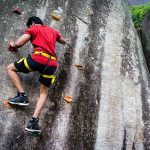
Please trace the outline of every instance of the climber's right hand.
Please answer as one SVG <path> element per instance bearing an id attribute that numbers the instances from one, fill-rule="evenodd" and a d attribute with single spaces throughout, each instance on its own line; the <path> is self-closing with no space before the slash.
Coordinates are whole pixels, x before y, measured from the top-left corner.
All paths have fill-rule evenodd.
<path id="1" fill-rule="evenodd" d="M 10 42 L 8 48 L 8 50 L 12 52 L 16 52 L 17 50 L 17 48 L 15 46 L 15 42 Z"/>

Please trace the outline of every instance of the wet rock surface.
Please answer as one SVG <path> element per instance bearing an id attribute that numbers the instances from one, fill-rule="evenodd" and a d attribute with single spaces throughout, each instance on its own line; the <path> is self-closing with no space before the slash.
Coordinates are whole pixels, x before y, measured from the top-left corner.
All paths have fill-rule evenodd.
<path id="1" fill-rule="evenodd" d="M 28 150 L 32 149 L 45 150 L 99 150 L 117 150 L 124 149 L 129 150 L 134 149 L 138 150 L 149 149 L 149 101 L 150 97 L 149 86 L 149 76 L 142 50 L 141 44 L 136 31 L 134 28 L 128 8 L 128 4 L 123 0 L 90 0 L 84 1 L 64 0 L 60 1 L 42 0 L 37 0 L 33 1 L 29 0 L 11 0 L 13 1 L 2 0 L 0 18 L 1 18 L 0 27 L 1 36 L 0 41 L 1 46 L 0 57 L 1 68 L 0 75 L 0 127 L 0 146 L 2 150 Z M 4 99 L 14 96 L 16 93 L 15 89 L 6 75 L 6 68 L 9 63 L 13 62 L 22 56 L 26 56 L 32 52 L 32 46 L 27 44 L 16 53 L 7 52 L 7 46 L 8 42 L 18 37 L 24 32 L 26 20 L 33 15 L 39 16 L 44 23 L 53 27 L 60 31 L 63 36 L 70 39 L 71 44 L 63 46 L 57 43 L 57 51 L 59 66 L 55 85 L 50 89 L 49 96 L 43 111 L 40 117 L 40 124 L 43 130 L 42 136 L 34 137 L 24 130 L 25 126 L 32 114 L 34 110 L 38 95 L 39 90 L 38 73 L 20 74 L 22 81 L 30 100 L 30 105 L 24 108 L 20 107 L 9 109 L 5 108 L 2 103 Z M 49 14 L 59 7 L 63 10 L 60 21 L 53 20 Z M 21 15 L 12 13 L 12 8 L 18 6 L 22 11 Z M 66 95 L 72 96 L 73 100 L 71 103 L 67 103 L 63 100 Z M 80 71 L 75 65 L 80 64 L 85 68 Z"/>

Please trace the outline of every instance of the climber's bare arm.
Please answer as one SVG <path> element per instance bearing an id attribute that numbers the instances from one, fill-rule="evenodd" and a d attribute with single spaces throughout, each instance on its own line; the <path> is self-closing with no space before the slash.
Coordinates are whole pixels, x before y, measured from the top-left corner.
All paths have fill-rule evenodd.
<path id="1" fill-rule="evenodd" d="M 62 37 L 59 39 L 57 39 L 58 42 L 62 44 L 66 44 L 66 40 Z"/>
<path id="2" fill-rule="evenodd" d="M 32 35 L 27 34 L 23 34 L 16 42 L 11 42 L 9 43 L 12 47 L 17 48 L 21 47 L 30 40 L 31 36 Z"/>

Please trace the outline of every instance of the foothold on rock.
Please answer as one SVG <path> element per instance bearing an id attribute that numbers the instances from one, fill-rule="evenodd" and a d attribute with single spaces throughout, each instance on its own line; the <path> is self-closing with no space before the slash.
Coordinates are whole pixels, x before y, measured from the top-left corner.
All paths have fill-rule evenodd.
<path id="1" fill-rule="evenodd" d="M 3 104 L 6 108 L 10 109 L 14 108 L 8 103 L 8 100 L 3 100 Z"/>
<path id="2" fill-rule="evenodd" d="M 52 18 L 56 20 L 60 20 L 62 18 L 54 13 L 51 13 Z"/>
<path id="3" fill-rule="evenodd" d="M 17 14 L 21 15 L 22 14 L 21 10 L 17 7 L 18 8 L 14 8 L 13 11 L 16 15 Z"/>
<path id="4" fill-rule="evenodd" d="M 64 99 L 67 103 L 70 103 L 72 100 L 73 99 L 72 96 L 65 96 Z"/>
<path id="5" fill-rule="evenodd" d="M 79 64 L 77 64 L 74 66 L 78 68 L 77 69 L 81 70 L 85 70 L 84 69 L 83 65 Z"/>

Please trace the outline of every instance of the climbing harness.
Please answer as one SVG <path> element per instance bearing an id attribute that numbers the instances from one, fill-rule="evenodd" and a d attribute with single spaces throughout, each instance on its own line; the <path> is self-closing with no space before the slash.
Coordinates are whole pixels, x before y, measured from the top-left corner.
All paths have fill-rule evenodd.
<path id="1" fill-rule="evenodd" d="M 53 60 L 56 60 L 56 57 L 53 56 L 48 54 L 41 51 L 35 51 L 34 54 L 36 54 L 41 55 Z"/>
<path id="2" fill-rule="evenodd" d="M 33 71 L 29 66 L 27 62 L 27 60 L 28 59 L 24 58 L 24 63 L 26 67 L 29 71 Z"/>
<path id="3" fill-rule="evenodd" d="M 48 75 L 43 73 L 46 71 L 46 70 L 51 59 L 51 56 L 48 60 L 48 61 L 41 75 L 42 77 L 52 79 L 51 82 L 53 84 L 54 84 L 56 77 L 55 75 Z M 23 61 L 24 64 L 26 68 L 27 69 L 32 72 L 33 71 L 30 67 L 27 61 L 27 59 L 28 58 L 24 57 L 17 62 L 17 63 L 21 63 Z M 55 56 L 53 59 L 55 58 L 55 60 L 56 60 Z M 45 54 L 46 54 L 46 53 L 45 52 Z M 48 54 L 47 53 L 47 55 L 48 55 Z M 50 56 L 50 55 L 49 54 L 49 56 Z"/>
<path id="4" fill-rule="evenodd" d="M 54 84 L 56 77 L 55 75 L 48 75 L 42 74 L 42 77 L 47 78 L 51 79 L 49 78 L 53 79 L 51 81 L 52 84 Z"/>
<path id="5" fill-rule="evenodd" d="M 43 74 L 47 68 L 49 63 L 50 63 L 50 60 L 56 60 L 56 57 L 53 56 L 42 51 L 35 51 L 34 54 L 45 56 L 47 59 L 48 57 L 48 60 L 46 66 L 43 71 Z M 42 77 L 47 78 L 51 78 L 52 79 L 51 83 L 54 84 L 56 77 L 55 75 L 48 75 L 42 74 Z M 39 48 L 35 49 L 38 50 L 38 49 Z"/>
<path id="6" fill-rule="evenodd" d="M 18 63 L 19 63 L 23 61 L 25 66 L 29 71 L 33 71 L 29 66 L 27 62 L 27 61 L 26 57 L 24 57 L 17 62 Z"/>

